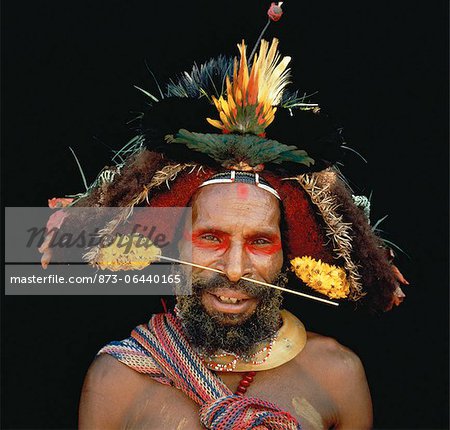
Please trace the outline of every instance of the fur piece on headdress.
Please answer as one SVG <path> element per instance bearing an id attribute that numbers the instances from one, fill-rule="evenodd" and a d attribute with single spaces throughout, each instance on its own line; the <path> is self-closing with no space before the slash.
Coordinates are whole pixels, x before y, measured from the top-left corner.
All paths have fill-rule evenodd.
<path id="1" fill-rule="evenodd" d="M 326 236 L 331 239 L 336 257 L 343 260 L 344 266 L 347 272 L 347 276 L 350 286 L 350 291 L 349 298 L 355 301 L 364 296 L 362 288 L 361 279 L 358 269 L 352 258 L 352 224 L 348 222 L 343 222 L 343 217 L 338 211 L 340 204 L 335 195 L 330 191 L 331 183 L 322 180 L 323 173 L 313 173 L 300 175 L 293 179 L 298 181 L 308 194 L 314 204 L 318 208 L 325 223 Z M 337 180 L 336 174 L 333 180 Z M 334 175 L 330 174 L 330 178 Z"/>

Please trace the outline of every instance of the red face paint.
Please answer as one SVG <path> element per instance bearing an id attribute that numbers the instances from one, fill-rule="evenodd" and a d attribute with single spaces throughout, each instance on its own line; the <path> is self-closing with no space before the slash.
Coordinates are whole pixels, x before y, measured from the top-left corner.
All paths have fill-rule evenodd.
<path id="1" fill-rule="evenodd" d="M 266 255 L 272 255 L 278 252 L 282 249 L 280 238 L 276 235 L 272 236 L 273 235 L 267 236 L 262 236 L 264 237 L 259 236 L 251 238 L 246 242 L 245 246 L 248 251 L 253 254 Z M 261 242 L 263 243 L 254 243 L 260 239 L 267 240 L 267 243 Z"/>
<path id="2" fill-rule="evenodd" d="M 192 233 L 192 242 L 195 247 L 206 249 L 210 249 L 216 251 L 225 251 L 229 247 L 230 243 L 230 235 L 221 231 L 215 230 L 199 230 Z"/>
<path id="3" fill-rule="evenodd" d="M 239 183 L 237 185 L 237 193 L 239 198 L 242 199 L 248 199 L 249 189 L 247 184 Z"/>

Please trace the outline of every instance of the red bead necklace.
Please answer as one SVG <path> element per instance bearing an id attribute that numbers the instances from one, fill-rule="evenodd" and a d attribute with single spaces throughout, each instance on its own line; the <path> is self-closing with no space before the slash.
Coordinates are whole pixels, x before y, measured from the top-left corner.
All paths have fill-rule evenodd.
<path id="1" fill-rule="evenodd" d="M 246 393 L 247 389 L 253 381 L 254 377 L 257 373 L 254 371 L 249 371 L 244 374 L 244 375 L 241 380 L 235 393 L 235 395 L 243 396 Z"/>

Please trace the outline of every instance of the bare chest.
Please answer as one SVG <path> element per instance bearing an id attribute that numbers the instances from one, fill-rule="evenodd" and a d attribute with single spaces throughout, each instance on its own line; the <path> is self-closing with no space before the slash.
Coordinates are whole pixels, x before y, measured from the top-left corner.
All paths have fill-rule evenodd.
<path id="1" fill-rule="evenodd" d="M 297 374 L 293 377 L 285 372 L 276 370 L 258 373 L 254 381 L 248 389 L 246 396 L 253 397 L 272 402 L 283 410 L 292 414 L 300 423 L 304 430 L 330 429 L 334 423 L 334 406 L 322 388 L 310 376 Z M 124 427 L 132 429 L 191 430 L 202 429 L 198 416 L 199 406 L 180 391 L 173 387 L 165 386 L 149 380 L 149 390 L 145 390 L 136 401 L 126 418 Z M 222 378 L 229 388 L 234 392 L 238 385 L 241 375 L 237 374 L 229 375 L 224 374 Z"/>

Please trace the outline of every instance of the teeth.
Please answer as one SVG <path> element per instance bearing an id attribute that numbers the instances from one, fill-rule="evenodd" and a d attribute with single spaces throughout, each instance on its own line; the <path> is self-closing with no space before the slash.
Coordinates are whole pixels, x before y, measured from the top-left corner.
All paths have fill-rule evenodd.
<path id="1" fill-rule="evenodd" d="M 232 298 L 223 296 L 219 296 L 220 301 L 221 301 L 225 303 L 236 304 L 239 300 L 235 298 Z"/>

